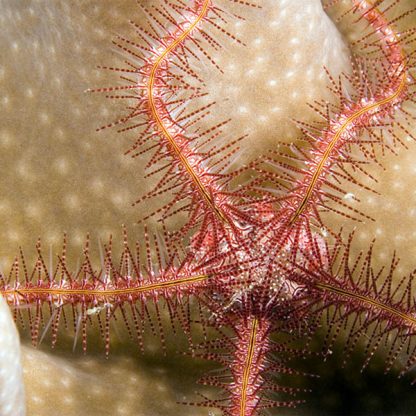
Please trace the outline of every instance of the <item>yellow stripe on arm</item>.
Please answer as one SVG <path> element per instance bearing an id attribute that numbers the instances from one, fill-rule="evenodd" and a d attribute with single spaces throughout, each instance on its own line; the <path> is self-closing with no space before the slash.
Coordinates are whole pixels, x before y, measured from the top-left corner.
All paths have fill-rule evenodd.
<path id="1" fill-rule="evenodd" d="M 367 113 L 393 101 L 402 93 L 406 85 L 406 72 L 402 76 L 401 82 L 394 94 L 381 100 L 362 108 L 353 114 L 344 122 L 336 133 L 323 154 L 322 158 L 317 166 L 317 167 L 307 188 L 306 192 L 295 212 L 289 221 L 289 225 L 292 226 L 296 221 L 305 209 L 316 187 L 316 185 L 324 169 L 326 163 L 329 159 L 334 148 L 341 137 L 350 124 L 354 123 L 358 118 Z"/>
<path id="2" fill-rule="evenodd" d="M 17 294 L 23 296 L 40 295 L 63 296 L 92 296 L 101 298 L 116 297 L 126 295 L 136 295 L 154 291 L 163 290 L 178 287 L 188 286 L 197 283 L 203 282 L 209 279 L 210 275 L 200 275 L 193 276 L 158 282 L 150 283 L 138 286 L 122 288 L 100 289 L 51 287 L 35 287 L 1 290 L 0 294 L 6 297 L 8 296 Z"/>
<path id="3" fill-rule="evenodd" d="M 342 296 L 348 299 L 357 300 L 374 308 L 388 313 L 397 318 L 399 318 L 408 323 L 412 327 L 416 328 L 416 317 L 405 313 L 386 304 L 379 301 L 363 295 L 338 287 L 329 284 L 323 283 L 317 283 L 313 286 L 322 291 L 325 291 Z"/>
<path id="4" fill-rule="evenodd" d="M 253 321 L 252 326 L 250 337 L 249 344 L 248 352 L 242 379 L 241 398 L 240 412 L 240 416 L 245 416 L 246 412 L 247 390 L 249 385 L 250 379 L 250 373 L 255 350 L 256 338 L 257 335 L 258 321 L 256 317 Z"/>
<path id="5" fill-rule="evenodd" d="M 155 85 L 155 81 L 157 77 L 157 72 L 161 64 L 174 49 L 183 42 L 207 14 L 209 7 L 210 0 L 205 0 L 203 7 L 200 13 L 193 23 L 176 39 L 166 49 L 159 57 L 154 64 L 150 75 L 148 87 L 148 93 L 150 104 L 151 113 L 155 120 L 157 125 L 172 148 L 173 151 L 177 156 L 201 194 L 208 204 L 222 221 L 229 223 L 223 212 L 217 207 L 210 194 L 184 155 L 165 125 L 157 109 L 154 93 Z"/>

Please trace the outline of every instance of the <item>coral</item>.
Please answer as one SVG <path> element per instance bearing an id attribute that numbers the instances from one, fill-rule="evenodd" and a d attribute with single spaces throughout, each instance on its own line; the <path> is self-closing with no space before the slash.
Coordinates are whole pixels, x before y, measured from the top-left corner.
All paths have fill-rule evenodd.
<path id="1" fill-rule="evenodd" d="M 368 337 L 365 366 L 383 342 L 388 346 L 387 370 L 399 361 L 406 373 L 415 363 L 413 276 L 393 282 L 398 260 L 393 258 L 389 272 L 379 271 L 372 265 L 372 245 L 367 254 L 352 255 L 352 239 L 329 225 L 328 211 L 350 221 L 372 221 L 371 217 L 354 205 L 358 200 L 351 188 L 376 193 L 357 176 L 376 181 L 367 166 L 380 165 L 386 151 L 394 153 L 407 146 L 402 136 L 412 139 L 413 118 L 405 105 L 413 102 L 413 53 L 407 50 L 414 40 L 414 28 L 397 30 L 396 26 L 413 13 L 413 8 L 394 18 L 389 16 L 401 1 L 371 3 L 357 0 L 341 16 L 341 20 L 356 19 L 355 24 L 367 26 L 355 42 L 358 48 L 352 60 L 352 72 L 336 77 L 327 70 L 334 101 L 316 101 L 310 106 L 322 119 L 318 122 L 297 121 L 304 139 L 296 145 L 281 144 L 279 149 L 236 168 L 237 146 L 245 137 L 236 137 L 218 146 L 229 120 L 207 124 L 214 102 L 206 102 L 205 84 L 200 72 L 194 69 L 195 61 L 203 61 L 222 71 L 214 56 L 222 47 L 217 37 L 227 37 L 237 44 L 241 40 L 222 26 L 229 18 L 241 19 L 243 11 L 231 14 L 207 0 L 186 4 L 179 1 L 151 8 L 141 7 L 149 19 L 148 27 L 133 24 L 138 41 L 121 36 L 114 43 L 129 57 L 124 67 L 101 67 L 122 74 L 123 85 L 95 89 L 112 99 L 129 101 L 127 114 L 104 128 L 117 127 L 120 132 L 134 131 L 136 140 L 128 152 L 135 158 L 150 151 L 147 177 L 156 176 L 155 187 L 136 202 L 140 206 L 152 199 L 169 198 L 142 217 L 144 221 L 155 218 L 162 226 L 163 232 L 149 235 L 145 228 L 143 243 L 131 248 L 126 234 L 120 257 L 115 261 L 112 240 L 105 246 L 99 270 L 92 263 L 87 240 L 81 265 L 75 268 L 67 262 L 66 241 L 55 265 L 46 263 L 39 243 L 34 267 L 29 269 L 22 253 L 14 262 L 9 275 L 2 278 L 2 293 L 13 308 L 16 320 L 28 324 L 34 345 L 51 330 L 52 347 L 56 345 L 59 327 L 73 328 L 75 345 L 79 337 L 86 352 L 88 325 L 96 320 L 108 355 L 111 343 L 110 330 L 113 320 L 123 321 L 130 336 L 143 348 L 145 327 L 160 334 L 162 347 L 165 343 L 162 304 L 173 329 L 178 323 L 189 339 L 191 354 L 219 362 L 225 369 L 200 381 L 225 390 L 223 398 L 204 398 L 198 406 L 214 407 L 231 416 L 259 415 L 274 407 L 292 407 L 303 401 L 290 398 L 303 390 L 284 386 L 269 374 L 297 374 L 287 356 L 306 356 L 312 337 L 321 326 L 325 315 L 328 328 L 323 350 L 328 355 L 343 328 L 348 335 L 345 348 L 347 357 L 362 339 Z M 194 343 L 195 326 L 202 327 L 202 343 Z M 235 0 L 237 9 L 257 5 Z M 306 338 L 306 346 L 298 348 L 298 338 Z M 326 6 L 332 10 L 340 2 L 334 1 Z"/>
<path id="2" fill-rule="evenodd" d="M 0 411 L 2 415 L 7 416 L 15 415 L 16 416 L 21 416 L 25 414 L 25 402 L 20 355 L 19 337 L 13 322 L 11 314 L 5 301 L 1 298 L 0 307 L 0 325 L 2 337 L 1 338 L 1 362 L 2 362 L 0 374 Z"/>

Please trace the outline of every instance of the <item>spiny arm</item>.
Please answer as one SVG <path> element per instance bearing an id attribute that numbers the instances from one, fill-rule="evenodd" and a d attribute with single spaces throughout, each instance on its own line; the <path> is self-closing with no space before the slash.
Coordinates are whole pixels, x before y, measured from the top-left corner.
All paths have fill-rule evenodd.
<path id="1" fill-rule="evenodd" d="M 271 335 L 274 331 L 274 326 L 267 316 L 261 315 L 237 315 L 231 321 L 222 323 L 233 329 L 233 336 L 223 334 L 220 338 L 208 341 L 201 346 L 204 352 L 196 353 L 199 357 L 218 362 L 224 368 L 220 371 L 216 371 L 214 375 L 207 375 L 200 380 L 201 384 L 214 386 L 224 391 L 225 395 L 222 399 L 210 399 L 206 397 L 199 403 L 192 403 L 193 405 L 218 408 L 227 416 L 253 416 L 260 415 L 268 409 L 280 407 L 295 407 L 304 401 L 292 399 L 301 390 L 279 384 L 270 374 L 296 374 L 296 371 L 286 366 L 285 361 L 289 353 L 293 353 L 284 345 L 278 344 L 271 340 Z M 273 398 L 277 392 L 279 400 Z"/>
<path id="2" fill-rule="evenodd" d="M 404 145 L 400 137 L 401 132 L 412 138 L 410 128 L 405 126 L 414 122 L 402 106 L 403 102 L 414 100 L 412 70 L 415 66 L 414 54 L 406 54 L 406 45 L 414 41 L 414 31 L 405 36 L 396 27 L 397 22 L 416 11 L 411 8 L 395 19 L 388 18 L 389 6 L 383 8 L 384 0 L 376 3 L 362 0 L 352 0 L 352 6 L 348 12 L 358 16 L 357 23 L 362 20 L 368 23 L 368 30 L 357 43 L 362 46 L 362 53 L 368 52 L 368 56 L 354 56 L 353 76 L 345 75 L 346 85 L 330 77 L 331 89 L 339 99 L 339 104 L 335 106 L 327 103 L 316 103 L 312 106 L 323 121 L 315 124 L 299 123 L 310 153 L 304 146 L 296 145 L 274 152 L 273 156 L 266 158 L 266 166 L 274 168 L 265 179 L 269 187 L 289 188 L 288 194 L 277 197 L 267 190 L 262 190 L 262 195 L 274 197 L 279 205 L 281 214 L 277 216 L 274 227 L 279 227 L 284 231 L 276 239 L 276 244 L 286 243 L 289 234 L 300 238 L 303 230 L 311 224 L 324 228 L 319 212 L 330 210 L 350 219 L 361 221 L 372 219 L 351 205 L 350 201 L 358 199 L 354 196 L 354 186 L 375 192 L 355 177 L 357 172 L 376 182 L 376 178 L 366 171 L 365 165 L 371 163 L 381 164 L 377 159 L 377 148 L 392 149 L 398 144 Z M 362 154 L 364 160 L 357 160 L 352 156 L 354 147 Z M 352 187 L 346 191 L 343 184 L 348 182 Z M 383 125 L 383 133 L 377 129 Z M 331 6 L 338 2 L 331 2 Z"/>
<path id="3" fill-rule="evenodd" d="M 166 6 L 149 8 L 141 6 L 149 22 L 150 30 L 134 25 L 138 38 L 137 43 L 121 37 L 117 45 L 132 58 L 126 73 L 133 77 L 127 87 L 102 88 L 94 91 L 109 92 L 123 88 L 130 89 L 137 94 L 129 99 L 138 98 L 127 116 L 105 127 L 135 122 L 121 131 L 133 129 L 139 131 L 138 138 L 129 151 L 134 158 L 149 150 L 154 152 L 147 166 L 151 170 L 148 176 L 156 175 L 159 179 L 154 189 L 139 199 L 136 203 L 174 191 L 174 196 L 171 201 L 147 215 L 143 220 L 155 215 L 162 221 L 181 212 L 189 212 L 189 221 L 182 229 L 178 238 L 182 238 L 189 230 L 201 225 L 207 216 L 211 222 L 210 233 L 215 226 L 219 237 L 217 243 L 227 233 L 235 234 L 239 232 L 241 217 L 250 222 L 251 215 L 246 214 L 248 207 L 239 206 L 238 195 L 228 189 L 230 177 L 223 174 L 231 157 L 236 154 L 238 142 L 244 137 L 236 139 L 221 147 L 212 144 L 221 134 L 226 121 L 218 123 L 202 131 L 194 127 L 209 114 L 212 103 L 198 105 L 198 100 L 206 98 L 203 82 L 192 67 L 191 62 L 196 59 L 206 59 L 216 65 L 210 55 L 210 50 L 219 50 L 222 46 L 211 37 L 216 33 L 237 39 L 220 26 L 226 19 L 226 12 L 209 0 L 196 0 L 187 4 L 182 2 L 168 2 Z M 249 2 L 229 0 L 243 6 L 257 7 Z M 122 73 L 122 68 L 107 68 Z M 213 33 L 206 31 L 210 25 Z M 142 64 L 137 66 L 137 59 Z"/>
<path id="4" fill-rule="evenodd" d="M 143 348 L 142 334 L 144 329 L 144 322 L 149 321 L 153 332 L 157 329 L 164 345 L 164 336 L 160 306 L 164 306 L 169 314 L 171 323 L 178 322 L 189 336 L 189 309 L 188 298 L 210 288 L 216 287 L 214 283 L 223 270 L 227 275 L 232 272 L 215 266 L 214 260 L 209 272 L 205 267 L 203 258 L 197 263 L 180 262 L 176 253 L 167 252 L 156 243 L 152 244 L 146 232 L 144 254 L 138 245 L 132 250 L 127 242 L 127 237 L 125 233 L 122 253 L 118 261 L 113 257 L 111 240 L 105 248 L 105 255 L 98 271 L 91 263 L 88 239 L 84 250 L 81 265 L 73 271 L 66 259 L 66 242 L 56 265 L 47 267 L 39 242 L 37 246 L 37 258 L 32 270 L 28 269 L 23 253 L 14 262 L 8 276 L 0 275 L 0 292 L 12 308 L 15 320 L 24 324 L 27 315 L 32 341 L 36 345 L 51 329 L 52 347 L 57 343 L 59 326 L 63 325 L 67 328 L 68 322 L 72 321 L 75 339 L 81 334 L 83 352 L 87 349 L 87 327 L 97 320 L 104 341 L 107 356 L 110 348 L 110 322 L 120 314 L 131 337 Z M 157 313 L 152 320 L 149 310 L 153 308 Z"/>
<path id="5" fill-rule="evenodd" d="M 298 265 L 288 272 L 289 279 L 299 285 L 297 296 L 298 305 L 297 312 L 306 317 L 320 317 L 327 320 L 328 328 L 325 344 L 326 349 L 330 351 L 342 328 L 348 327 L 344 356 L 346 361 L 356 345 L 361 341 L 366 344 L 366 366 L 377 349 L 385 345 L 387 351 L 386 371 L 400 361 L 402 368 L 402 374 L 410 370 L 416 362 L 416 305 L 413 293 L 415 274 L 397 280 L 395 271 L 399 260 L 394 256 L 388 269 L 375 270 L 372 264 L 373 246 L 370 247 L 367 253 L 360 253 L 355 259 L 351 257 L 351 238 L 345 245 L 339 238 L 331 248 L 315 238 L 310 244 L 310 252 L 298 256 Z"/>

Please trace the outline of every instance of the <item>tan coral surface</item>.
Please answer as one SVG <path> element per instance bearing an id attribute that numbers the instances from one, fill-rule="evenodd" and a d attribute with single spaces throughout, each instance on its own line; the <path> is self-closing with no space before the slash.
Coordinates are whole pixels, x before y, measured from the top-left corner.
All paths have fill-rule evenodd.
<path id="1" fill-rule="evenodd" d="M 150 185 L 142 180 L 142 164 L 122 155 L 134 136 L 118 134 L 112 129 L 96 133 L 95 128 L 114 120 L 123 113 L 122 106 L 106 101 L 102 95 L 84 93 L 87 88 L 117 84 L 115 75 L 94 69 L 99 64 L 119 64 L 122 59 L 110 43 L 116 33 L 132 34 L 127 24 L 129 18 L 139 22 L 141 14 L 133 0 L 97 1 L 0 0 L 1 48 L 3 58 L 0 63 L 0 119 L 0 155 L 2 170 L 0 186 L 0 216 L 2 223 L 2 238 L 0 242 L 0 263 L 5 270 L 17 253 L 19 244 L 29 250 L 40 235 L 46 247 L 53 245 L 53 252 L 57 252 L 62 233 L 67 231 L 74 262 L 86 233 L 90 232 L 92 241 L 120 235 L 121 224 L 126 224 L 134 239 L 135 221 L 152 206 L 132 207 L 131 203 Z M 322 10 L 318 0 L 266 0 L 261 2 L 264 10 L 247 9 L 244 13 L 247 22 L 230 22 L 229 29 L 247 43 L 246 49 L 224 39 L 224 50 L 218 60 L 225 73 L 221 76 L 212 69 L 200 68 L 207 78 L 211 96 L 219 103 L 214 117 L 232 116 L 235 120 L 225 134 L 229 139 L 248 131 L 249 139 L 243 145 L 246 161 L 261 150 L 272 148 L 278 140 L 296 140 L 296 133 L 291 118 L 308 120 L 313 114 L 304 103 L 309 100 L 328 98 L 323 64 L 334 74 L 348 69 L 348 53 L 339 34 Z M 28 416 L 76 415 L 101 416 L 130 415 L 144 416 L 207 415 L 209 410 L 175 405 L 175 401 L 186 401 L 185 395 L 196 390 L 192 383 L 199 373 L 191 367 L 192 361 L 173 354 L 173 344 L 166 361 L 157 352 L 157 345 L 143 358 L 137 356 L 137 351 L 130 341 L 115 341 L 109 361 L 103 358 L 102 348 L 94 347 L 86 359 L 72 352 L 72 342 L 68 341 L 54 354 L 45 344 L 39 352 L 26 345 L 23 349 Z M 359 225 L 358 236 L 364 248 L 375 235 L 381 248 L 377 255 L 384 262 L 395 249 L 404 260 L 403 270 L 410 270 L 414 261 L 415 223 L 414 158 L 416 146 L 409 142 L 409 149 L 386 159 L 386 172 L 379 173 L 378 196 L 363 195 L 361 208 L 378 220 L 373 224 Z M 338 227 L 344 220 L 335 217 L 333 226 Z"/>

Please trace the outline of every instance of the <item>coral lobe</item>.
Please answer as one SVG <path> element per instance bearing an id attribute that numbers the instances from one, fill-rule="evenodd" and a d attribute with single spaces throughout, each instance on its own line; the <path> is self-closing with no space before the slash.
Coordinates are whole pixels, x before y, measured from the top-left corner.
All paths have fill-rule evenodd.
<path id="1" fill-rule="evenodd" d="M 367 338 L 365 366 L 383 341 L 388 344 L 387 369 L 401 361 L 404 372 L 411 370 L 416 360 L 414 333 L 416 307 L 412 290 L 413 275 L 392 283 L 397 262 L 394 258 L 389 272 L 377 271 L 372 264 L 372 245 L 367 254 L 351 255 L 351 239 L 344 241 L 342 232 L 331 228 L 327 233 L 324 212 L 329 210 L 347 219 L 371 218 L 346 202 L 347 186 L 361 184 L 349 171 L 366 173 L 362 165 L 378 163 L 376 152 L 396 149 L 402 142 L 396 130 L 408 133 L 414 119 L 403 107 L 403 102 L 414 102 L 413 84 L 414 54 L 404 50 L 414 39 L 414 31 L 404 37 L 396 28 L 397 23 L 412 13 L 412 9 L 393 19 L 387 15 L 400 2 L 353 0 L 350 8 L 342 16 L 351 15 L 368 23 L 368 28 L 359 40 L 362 55 L 354 54 L 352 75 L 345 74 L 337 81 L 328 74 L 338 103 L 316 103 L 316 108 L 323 121 L 313 124 L 299 122 L 305 144 L 273 152 L 236 170 L 232 165 L 241 137 L 218 146 L 226 120 L 204 127 L 203 123 L 216 102 L 197 104 L 206 95 L 205 84 L 191 64 L 193 59 L 204 61 L 220 70 L 211 53 L 222 48 L 208 27 L 241 44 L 237 37 L 221 27 L 229 18 L 244 19 L 239 14 L 229 13 L 210 0 L 186 2 L 175 0 L 156 7 L 141 6 L 149 21 L 149 29 L 133 24 L 138 41 L 119 37 L 116 45 L 127 55 L 126 68 L 102 67 L 120 75 L 126 85 L 94 89 L 112 99 L 129 101 L 128 114 L 103 128 L 122 126 L 121 133 L 131 129 L 137 138 L 127 153 L 135 157 L 150 151 L 147 176 L 157 176 L 156 188 L 141 197 L 140 202 L 168 194 L 171 200 L 143 218 L 156 217 L 164 231 L 162 236 L 144 231 L 144 244 L 132 248 L 125 233 L 121 256 L 116 261 L 110 239 L 98 270 L 92 264 L 87 240 L 81 265 L 74 270 L 66 260 L 66 242 L 56 265 L 46 266 L 39 242 L 34 268 L 28 271 L 23 254 L 15 261 L 8 277 L 2 274 L 0 291 L 14 311 L 15 320 L 22 322 L 27 314 L 32 341 L 36 345 L 51 329 L 52 347 L 57 343 L 59 327 L 72 325 L 76 344 L 79 336 L 86 352 L 88 326 L 97 321 L 108 357 L 110 349 L 110 322 L 121 318 L 129 334 L 143 350 L 145 322 L 165 343 L 163 304 L 171 328 L 178 323 L 187 336 L 192 354 L 218 362 L 224 367 L 219 374 L 202 378 L 201 383 L 221 388 L 226 395 L 217 399 L 205 398 L 195 405 L 219 408 L 227 416 L 252 416 L 264 414 L 272 407 L 293 407 L 303 402 L 292 398 L 300 390 L 280 385 L 271 374 L 296 374 L 284 355 L 305 356 L 305 350 L 292 348 L 292 343 L 303 337 L 307 345 L 326 317 L 328 327 L 323 349 L 331 350 L 343 327 L 348 333 L 345 349 L 349 355 L 362 338 Z M 188 219 L 177 229 L 171 229 L 168 219 L 184 212 Z M 194 326 L 202 326 L 203 342 L 194 344 Z M 258 5 L 238 0 L 228 0 L 242 9 Z M 275 342 L 271 336 L 289 335 L 289 341 Z M 210 338 L 211 327 L 217 332 L 217 338 Z M 328 2 L 327 8 L 335 7 L 339 1 Z M 243 177 L 246 183 L 235 185 Z M 152 304 L 156 313 L 148 312 Z"/>

